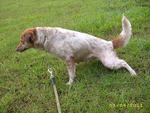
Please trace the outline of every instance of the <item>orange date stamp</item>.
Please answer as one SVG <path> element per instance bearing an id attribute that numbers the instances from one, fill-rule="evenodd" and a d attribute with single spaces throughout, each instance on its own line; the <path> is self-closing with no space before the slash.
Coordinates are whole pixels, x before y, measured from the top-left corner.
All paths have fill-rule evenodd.
<path id="1" fill-rule="evenodd" d="M 116 103 L 113 103 L 109 104 L 109 107 L 114 108 L 143 108 L 143 104 L 141 103 L 120 103 L 114 104 Z"/>

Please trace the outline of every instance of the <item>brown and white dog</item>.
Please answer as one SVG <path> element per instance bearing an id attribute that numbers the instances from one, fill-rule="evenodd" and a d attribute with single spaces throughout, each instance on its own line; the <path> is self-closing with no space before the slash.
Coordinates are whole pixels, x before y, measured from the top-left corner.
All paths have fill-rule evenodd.
<path id="1" fill-rule="evenodd" d="M 126 68 L 129 71 L 132 76 L 136 75 L 136 72 L 123 60 L 118 58 L 114 50 L 115 49 L 120 47 L 124 47 L 128 42 L 132 34 L 132 30 L 131 25 L 128 19 L 124 16 L 123 15 L 122 22 L 122 31 L 118 37 L 111 41 L 107 41 L 88 34 L 70 30 L 65 29 L 56 27 L 39 27 L 26 29 L 21 35 L 21 38 L 20 43 L 16 49 L 16 51 L 21 52 L 22 52 L 27 49 L 32 48 L 39 48 L 53 54 L 66 61 L 69 76 L 69 80 L 68 84 L 72 84 L 76 75 L 75 76 L 75 72 L 76 68 L 75 63 L 80 63 L 78 62 L 83 61 L 92 57 L 95 57 L 99 59 L 105 67 L 112 69 Z"/>

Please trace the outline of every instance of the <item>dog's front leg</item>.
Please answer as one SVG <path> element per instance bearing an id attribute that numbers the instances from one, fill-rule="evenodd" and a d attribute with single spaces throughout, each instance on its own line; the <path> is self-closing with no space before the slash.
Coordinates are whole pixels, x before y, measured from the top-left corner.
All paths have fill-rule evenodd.
<path id="1" fill-rule="evenodd" d="M 71 85 L 73 82 L 76 75 L 75 76 L 76 65 L 75 67 L 75 62 L 73 57 L 68 57 L 70 58 L 66 60 L 67 64 L 67 68 L 69 76 L 69 82 L 68 80 L 67 85 Z"/>

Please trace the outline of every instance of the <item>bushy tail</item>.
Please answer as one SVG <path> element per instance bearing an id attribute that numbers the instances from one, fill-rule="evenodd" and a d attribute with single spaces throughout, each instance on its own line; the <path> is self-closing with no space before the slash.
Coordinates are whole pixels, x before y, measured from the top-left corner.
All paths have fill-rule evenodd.
<path id="1" fill-rule="evenodd" d="M 132 29 L 130 21 L 124 16 L 122 18 L 122 31 L 119 36 L 112 40 L 113 45 L 114 49 L 121 47 L 125 47 L 129 41 L 130 38 L 132 34 Z"/>

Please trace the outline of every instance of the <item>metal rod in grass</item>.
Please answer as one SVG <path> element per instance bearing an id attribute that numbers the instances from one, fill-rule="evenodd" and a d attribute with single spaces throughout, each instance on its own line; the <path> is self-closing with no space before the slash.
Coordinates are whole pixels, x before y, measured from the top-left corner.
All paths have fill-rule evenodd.
<path id="1" fill-rule="evenodd" d="M 57 107 L 57 109 L 58 113 L 61 113 L 61 109 L 58 95 L 57 91 L 56 84 L 55 76 L 51 67 L 48 67 L 48 71 L 50 74 L 50 80 L 53 87 L 56 101 Z"/>

